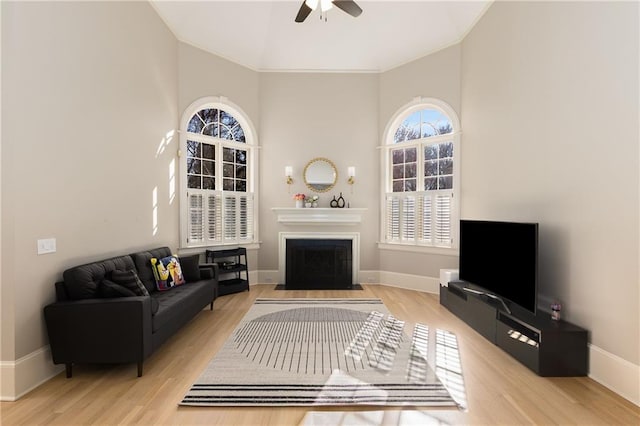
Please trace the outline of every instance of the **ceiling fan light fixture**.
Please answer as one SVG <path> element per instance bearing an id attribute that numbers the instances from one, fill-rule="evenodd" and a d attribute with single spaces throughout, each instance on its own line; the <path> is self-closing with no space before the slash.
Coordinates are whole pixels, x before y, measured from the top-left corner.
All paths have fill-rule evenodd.
<path id="1" fill-rule="evenodd" d="M 319 1 L 320 0 L 305 0 L 305 4 L 311 9 L 315 11 L 318 5 Z"/>
<path id="2" fill-rule="evenodd" d="M 320 0 L 321 7 L 321 11 L 324 12 L 328 11 L 329 10 L 333 7 L 332 0 Z"/>
<path id="3" fill-rule="evenodd" d="M 353 17 L 357 17 L 362 13 L 362 9 L 358 6 L 354 0 L 303 0 L 302 5 L 301 5 L 295 18 L 295 22 L 300 23 L 305 21 L 308 16 L 320 6 L 321 10 L 320 19 L 327 20 L 327 12 L 335 6 L 339 9 L 352 16 Z"/>

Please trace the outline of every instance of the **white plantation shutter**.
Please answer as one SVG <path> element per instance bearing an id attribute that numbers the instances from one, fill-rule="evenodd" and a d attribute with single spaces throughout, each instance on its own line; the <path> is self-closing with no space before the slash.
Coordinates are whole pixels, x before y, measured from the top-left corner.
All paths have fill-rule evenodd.
<path id="1" fill-rule="evenodd" d="M 238 236 L 241 241 L 252 241 L 254 236 L 253 211 L 253 198 L 252 194 L 239 196 L 239 232 Z"/>
<path id="2" fill-rule="evenodd" d="M 395 193 L 387 194 L 385 232 L 386 242 L 414 242 L 420 245 L 429 245 L 443 247 L 451 247 L 453 243 L 452 226 L 453 191 L 441 191 L 437 193 L 428 191 L 419 193 Z"/>
<path id="3" fill-rule="evenodd" d="M 253 194 L 241 193 L 229 193 L 222 196 L 222 202 L 221 214 L 217 215 L 223 229 L 224 243 L 243 242 L 253 242 L 255 229 L 254 226 L 254 207 Z"/>
<path id="4" fill-rule="evenodd" d="M 406 196 L 403 201 L 402 210 L 402 240 L 407 241 L 411 241 L 415 240 L 416 236 L 416 196 Z"/>
<path id="5" fill-rule="evenodd" d="M 237 216 L 238 218 L 237 209 L 237 199 L 235 195 L 228 195 L 224 194 L 224 238 L 225 242 L 231 242 L 236 240 L 237 228 Z"/>
<path id="6" fill-rule="evenodd" d="M 433 238 L 432 221 L 432 198 L 424 194 L 419 197 L 419 203 L 420 209 L 419 216 L 421 220 L 421 227 L 420 231 L 419 240 L 426 243 L 431 243 Z"/>
<path id="7" fill-rule="evenodd" d="M 189 216 L 187 245 L 194 246 L 253 242 L 255 230 L 254 223 L 254 207 L 253 194 L 224 193 L 208 191 L 199 191 L 195 190 L 188 193 Z"/>
<path id="8" fill-rule="evenodd" d="M 222 200 L 220 194 L 209 194 L 207 197 L 207 203 L 208 207 L 207 212 L 207 234 L 209 242 L 220 242 L 222 239 Z"/>
<path id="9" fill-rule="evenodd" d="M 386 206 L 387 210 L 386 225 L 386 231 L 385 233 L 387 241 L 400 241 L 400 198 L 396 196 L 392 195 L 387 195 L 387 199 Z"/>
<path id="10" fill-rule="evenodd" d="M 189 218 L 188 225 L 188 243 L 204 241 L 205 230 L 204 223 L 204 219 L 205 215 L 204 211 L 203 194 L 198 194 L 188 193 L 188 214 Z"/>
<path id="11" fill-rule="evenodd" d="M 220 196 L 216 194 L 209 194 L 203 191 L 192 191 L 187 194 L 188 202 L 188 215 L 189 219 L 188 226 L 188 244 L 192 245 L 200 243 L 215 243 L 221 241 L 221 224 L 220 220 L 221 204 Z"/>
<path id="12" fill-rule="evenodd" d="M 435 196 L 435 244 L 440 245 L 451 245 L 453 241 L 452 239 L 451 222 L 451 210 L 453 194 L 451 193 L 440 194 Z"/>

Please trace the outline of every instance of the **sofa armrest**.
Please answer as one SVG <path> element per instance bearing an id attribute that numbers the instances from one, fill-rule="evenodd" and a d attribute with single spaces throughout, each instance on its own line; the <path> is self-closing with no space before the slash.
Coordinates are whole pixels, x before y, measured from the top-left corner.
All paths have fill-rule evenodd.
<path id="1" fill-rule="evenodd" d="M 218 264 L 214 263 L 205 263 L 199 265 L 201 275 L 201 279 L 215 279 L 217 282 L 219 279 L 219 268 Z"/>
<path id="2" fill-rule="evenodd" d="M 109 299 L 88 299 L 53 303 L 43 308 L 54 364 L 70 364 L 75 362 L 88 363 L 116 363 L 141 362 L 152 353 L 152 318 L 150 296 L 135 296 Z"/>

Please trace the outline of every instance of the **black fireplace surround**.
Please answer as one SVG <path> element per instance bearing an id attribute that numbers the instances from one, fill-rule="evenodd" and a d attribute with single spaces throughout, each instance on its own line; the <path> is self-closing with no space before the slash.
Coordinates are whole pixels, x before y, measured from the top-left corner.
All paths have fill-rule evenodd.
<path id="1" fill-rule="evenodd" d="M 285 289 L 294 289 L 317 290 L 324 289 L 351 289 L 353 285 L 352 278 L 352 240 L 348 239 L 286 239 Z"/>

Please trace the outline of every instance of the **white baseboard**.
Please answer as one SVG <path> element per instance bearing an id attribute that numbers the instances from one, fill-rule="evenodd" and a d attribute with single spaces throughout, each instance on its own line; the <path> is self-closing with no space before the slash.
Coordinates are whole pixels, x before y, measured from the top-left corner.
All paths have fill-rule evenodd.
<path id="1" fill-rule="evenodd" d="M 439 294 L 439 278 L 422 276 L 393 272 L 379 271 L 380 283 L 388 286 L 420 291 L 435 294 Z"/>
<path id="2" fill-rule="evenodd" d="M 634 364 L 591 344 L 589 347 L 589 377 L 626 399 L 640 407 L 640 366 Z"/>
<path id="3" fill-rule="evenodd" d="M 380 283 L 380 272 L 372 270 L 359 270 L 359 284 L 375 285 Z"/>
<path id="4" fill-rule="evenodd" d="M 260 270 L 256 271 L 257 275 L 257 280 L 253 282 L 259 284 L 279 284 L 279 271 L 277 270 Z"/>
<path id="5" fill-rule="evenodd" d="M 249 271 L 248 274 L 249 283 L 250 285 L 261 282 L 259 280 L 259 271 L 254 271 L 256 270 L 252 271 Z"/>
<path id="6" fill-rule="evenodd" d="M 27 393 L 58 374 L 64 370 L 64 366 L 54 365 L 51 356 L 50 349 L 48 346 L 39 349 L 15 361 L 4 361 L 0 362 L 0 401 L 15 401 Z"/>
<path id="7" fill-rule="evenodd" d="M 15 397 L 15 385 L 14 362 L 1 361 L 0 364 L 0 401 L 14 401 L 18 398 Z"/>

